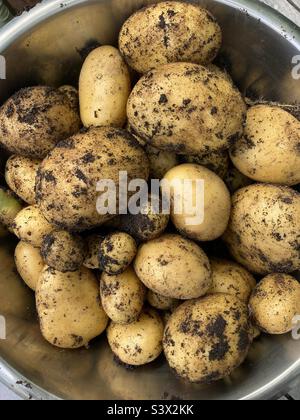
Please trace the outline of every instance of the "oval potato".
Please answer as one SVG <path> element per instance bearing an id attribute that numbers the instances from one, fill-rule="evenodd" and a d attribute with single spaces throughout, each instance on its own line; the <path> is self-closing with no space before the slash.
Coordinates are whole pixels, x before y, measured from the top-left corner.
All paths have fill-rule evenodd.
<path id="1" fill-rule="evenodd" d="M 30 244 L 22 241 L 20 241 L 16 248 L 15 253 L 15 261 L 18 272 L 28 287 L 35 291 L 41 273 L 45 265 L 39 249 L 34 247 Z"/>

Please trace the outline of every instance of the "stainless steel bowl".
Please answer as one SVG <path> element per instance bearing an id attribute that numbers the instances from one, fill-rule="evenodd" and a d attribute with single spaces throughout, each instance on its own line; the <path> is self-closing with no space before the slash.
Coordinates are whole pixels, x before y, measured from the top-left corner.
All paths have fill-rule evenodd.
<path id="1" fill-rule="evenodd" d="M 13 239 L 0 242 L 0 314 L 7 319 L 7 339 L 0 342 L 0 379 L 24 398 L 67 399 L 164 399 L 172 398 L 191 399 L 257 399 L 274 398 L 288 386 L 300 373 L 300 341 L 294 341 L 290 335 L 279 337 L 262 337 L 254 346 L 246 363 L 227 380 L 206 387 L 187 384 L 174 376 L 162 360 L 150 366 L 129 372 L 115 364 L 104 338 L 94 341 L 90 350 L 64 351 L 53 348 L 42 339 L 38 329 L 33 295 L 23 284 L 15 272 L 13 254 L 15 243 Z M 7 60 L 7 79 L 0 81 L 0 102 L 22 86 L 41 83 L 56 85 L 69 82 L 77 82 L 78 74 L 86 48 L 98 41 L 102 44 L 115 44 L 120 26 L 127 16 L 147 2 L 140 0 L 67 0 L 48 0 L 41 3 L 30 12 L 15 19 L 0 32 L 0 52 Z M 230 68 L 236 82 L 245 94 L 289 103 L 300 99 L 299 80 L 292 79 L 293 57 L 300 54 L 300 29 L 269 8 L 252 0 L 199 0 L 215 14 L 223 27 L 224 43 L 222 58 Z"/>

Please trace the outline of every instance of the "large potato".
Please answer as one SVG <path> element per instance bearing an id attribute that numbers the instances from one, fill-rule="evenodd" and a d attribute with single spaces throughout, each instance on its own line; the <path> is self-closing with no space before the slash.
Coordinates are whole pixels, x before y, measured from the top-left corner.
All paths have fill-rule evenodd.
<path id="1" fill-rule="evenodd" d="M 123 60 L 118 50 L 111 46 L 103 46 L 94 50 L 90 53 L 85 61 L 81 71 L 79 83 L 79 91 L 80 111 L 82 122 L 86 127 L 95 126 L 110 126 L 123 127 L 126 121 L 126 106 L 131 87 L 130 75 L 126 64 Z"/>
<path id="2" fill-rule="evenodd" d="M 182 300 L 196 298 L 205 295 L 211 286 L 211 271 L 209 261 L 207 257 L 200 247 L 191 241 L 185 239 L 178 235 L 168 234 L 160 237 L 159 239 L 153 240 L 141 246 L 138 252 L 134 265 L 136 273 L 142 282 L 151 290 L 164 296 Z"/>
<path id="3" fill-rule="evenodd" d="M 13 95 L 0 109 L 0 143 L 8 150 L 12 153 L 33 158 L 44 158 L 55 146 L 60 141 L 76 133 L 80 128 L 81 124 L 78 112 L 74 108 L 67 95 L 62 91 L 53 88 L 42 86 L 36 86 L 23 89 Z"/>
<path id="4" fill-rule="evenodd" d="M 300 121 L 284 110 L 278 107 L 265 105 L 258 105 L 249 109 L 247 116 L 247 121 L 244 136 L 238 140 L 231 150 L 231 158 L 235 166 L 246 176 L 256 181 L 292 186 L 300 183 Z"/>
<path id="5" fill-rule="evenodd" d="M 144 73 L 163 64 L 175 62 L 191 62 L 200 64 L 204 64 L 212 62 L 218 53 L 222 42 L 222 33 L 220 27 L 211 13 L 195 4 L 188 4 L 176 1 L 168 1 L 145 7 L 134 14 L 124 23 L 119 36 L 119 47 L 121 52 L 130 66 L 140 73 Z"/>
<path id="6" fill-rule="evenodd" d="M 172 151 L 178 154 L 189 155 L 208 154 L 213 152 L 227 149 L 238 140 L 243 131 L 243 125 L 246 114 L 246 106 L 239 91 L 234 87 L 230 81 L 224 78 L 202 66 L 188 63 L 175 63 L 162 66 L 141 78 L 134 88 L 128 100 L 127 113 L 129 124 L 137 135 L 151 145 L 160 149 Z"/>
<path id="7" fill-rule="evenodd" d="M 78 271 L 74 272 L 62 273 L 46 266 L 41 274 L 36 290 L 36 296 L 37 308 L 40 321 L 41 330 L 44 337 L 48 342 L 57 347 L 74 349 L 87 346 L 92 339 L 100 335 L 106 328 L 108 319 L 102 307 L 99 295 L 99 285 L 97 280 L 93 273 L 86 268 L 82 268 Z"/>
<path id="8" fill-rule="evenodd" d="M 255 184 L 237 191 L 233 197 L 233 206 L 230 223 L 224 237 L 229 249 L 236 260 L 253 272 L 262 275 L 277 272 L 290 273 L 300 269 L 300 255 L 299 251 L 300 243 L 300 194 L 290 188 L 264 184 Z"/>
<path id="9" fill-rule="evenodd" d="M 36 187 L 38 203 L 47 220 L 57 227 L 64 230 L 81 231 L 100 225 L 112 218 L 111 214 L 100 214 L 97 210 L 97 201 L 100 194 L 96 191 L 97 183 L 102 180 L 114 180 L 118 194 L 119 171 L 128 171 L 128 183 L 133 179 L 147 179 L 149 175 L 149 162 L 144 151 L 127 132 L 118 129 L 105 127 L 96 127 L 72 137 L 60 143 L 48 156 L 43 162 L 38 174 Z"/>
<path id="10" fill-rule="evenodd" d="M 28 287 L 35 291 L 38 280 L 41 273 L 45 265 L 39 249 L 34 247 L 30 244 L 22 241 L 20 241 L 16 248 L 15 253 L 15 261 L 18 272 Z"/>

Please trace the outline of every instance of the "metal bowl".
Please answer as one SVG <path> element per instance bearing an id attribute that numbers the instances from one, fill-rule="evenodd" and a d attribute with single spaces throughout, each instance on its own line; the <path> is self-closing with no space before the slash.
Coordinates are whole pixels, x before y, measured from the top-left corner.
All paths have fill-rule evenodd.
<path id="1" fill-rule="evenodd" d="M 0 379 L 24 398 L 51 399 L 61 398 L 72 399 L 252 399 L 276 398 L 300 372 L 300 341 L 293 340 L 291 335 L 279 337 L 263 337 L 255 343 L 246 363 L 229 378 L 212 386 L 201 386 L 188 384 L 175 377 L 162 359 L 151 365 L 129 372 L 116 365 L 103 337 L 91 344 L 91 350 L 63 351 L 50 346 L 42 339 L 38 328 L 33 295 L 24 285 L 16 273 L 13 260 L 14 239 L 0 242 L 0 315 L 5 317 L 7 325 L 7 340 L 0 340 Z M 146 3 L 141 0 L 68 0 L 63 3 L 59 0 L 48 0 L 9 23 L 0 33 L 0 53 L 5 56 L 7 64 L 7 79 L 0 81 L 0 102 L 19 88 L 34 84 L 58 85 L 64 83 L 77 83 L 79 70 L 88 47 L 98 42 L 102 44 L 115 44 L 120 25 L 132 12 Z M 271 9 L 252 0 L 204 0 L 199 2 L 215 14 L 222 26 L 224 33 L 224 45 L 221 58 L 229 67 L 236 82 L 245 95 L 290 103 L 299 100 L 299 80 L 292 78 L 293 58 L 300 54 L 300 33 L 297 27 Z"/>

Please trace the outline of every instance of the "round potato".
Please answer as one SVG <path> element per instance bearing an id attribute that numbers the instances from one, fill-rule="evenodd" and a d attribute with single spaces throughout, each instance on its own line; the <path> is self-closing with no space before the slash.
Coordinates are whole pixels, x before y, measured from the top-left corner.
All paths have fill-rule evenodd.
<path id="1" fill-rule="evenodd" d="M 204 383 L 210 383 L 227 377 L 244 362 L 252 342 L 252 332 L 248 318 L 247 306 L 234 296 L 223 294 L 216 294 L 197 300 L 192 300 L 181 305 L 171 316 L 166 326 L 163 341 L 165 355 L 171 368 L 175 370 L 178 375 L 191 382 Z"/>
<path id="2" fill-rule="evenodd" d="M 38 206 L 28 206 L 19 212 L 14 220 L 13 225 L 13 230 L 15 234 L 19 239 L 23 241 L 31 244 L 35 247 L 41 248 L 44 236 L 51 233 L 53 230 L 53 226 L 46 220 Z"/>
<path id="3" fill-rule="evenodd" d="M 229 167 L 229 155 L 227 151 L 219 151 L 217 152 L 213 152 L 209 154 L 206 154 L 194 156 L 188 156 L 184 158 L 185 162 L 199 165 L 203 166 L 217 174 L 220 178 L 224 179 L 226 177 Z"/>
<path id="4" fill-rule="evenodd" d="M 44 337 L 49 343 L 60 348 L 73 349 L 87 346 L 92 339 L 100 335 L 106 328 L 108 319 L 101 305 L 99 294 L 99 285 L 97 279 L 91 271 L 84 267 L 75 272 L 62 273 L 46 266 L 42 272 L 36 288 L 36 296 L 37 308 L 40 321 L 41 330 Z"/>
<path id="5" fill-rule="evenodd" d="M 179 303 L 177 299 L 175 299 L 168 297 L 163 296 L 150 290 L 149 290 L 147 294 L 147 300 L 150 305 L 156 309 L 166 311 L 170 311 L 174 309 Z"/>
<path id="6" fill-rule="evenodd" d="M 44 86 L 36 86 L 23 89 L 14 94 L 0 109 L 0 142 L 9 152 L 32 158 L 42 159 L 53 149 L 58 142 L 76 133 L 80 129 L 81 125 L 79 114 L 75 110 L 67 95 L 63 92 L 53 88 Z"/>
<path id="7" fill-rule="evenodd" d="M 151 290 L 166 297 L 185 300 L 199 297 L 205 295 L 211 287 L 211 270 L 208 258 L 199 246 L 192 242 L 178 235 L 166 234 L 155 240 L 150 241 L 140 247 L 134 265 L 136 273 L 145 286 Z"/>
<path id="8" fill-rule="evenodd" d="M 45 265 L 39 249 L 34 247 L 30 244 L 22 241 L 20 241 L 16 248 L 15 253 L 15 261 L 18 272 L 28 287 L 34 291 L 36 290 L 36 286 L 39 279 L 41 273 Z"/>
<path id="9" fill-rule="evenodd" d="M 233 206 L 230 223 L 224 237 L 230 251 L 235 259 L 253 273 L 264 275 L 276 272 L 290 273 L 300 269 L 300 256 L 299 252 L 300 240 L 299 234 L 300 230 L 300 194 L 290 188 L 263 184 L 255 184 L 235 192 L 233 199 Z"/>
<path id="10" fill-rule="evenodd" d="M 205 167 L 193 164 L 183 164 L 172 169 L 165 175 L 164 180 L 170 188 L 171 194 L 171 217 L 172 221 L 176 227 L 185 237 L 199 241 L 212 241 L 222 236 L 226 229 L 230 218 L 231 202 L 230 194 L 224 182 L 214 173 Z M 204 185 L 198 185 L 199 182 L 204 182 Z M 185 181 L 190 181 L 188 185 Z"/>
<path id="11" fill-rule="evenodd" d="M 117 214 L 117 209 L 112 209 L 113 214 L 107 214 L 106 203 L 109 199 L 110 194 L 105 192 L 105 187 L 97 193 L 96 187 L 99 181 L 106 180 L 113 182 L 118 194 L 119 187 L 120 171 L 128 172 L 128 183 L 133 179 L 142 179 L 147 180 L 149 175 L 149 164 L 148 159 L 144 151 L 126 131 L 107 127 L 96 127 L 72 137 L 60 143 L 48 156 L 43 162 L 38 173 L 36 186 L 37 200 L 43 213 L 49 222 L 60 229 L 71 231 L 82 231 L 99 226 L 111 219 Z"/>
<path id="12" fill-rule="evenodd" d="M 164 327 L 163 323 L 157 312 L 152 309 L 145 309 L 136 321 L 130 324 L 123 325 L 112 322 L 107 329 L 107 335 L 109 344 L 114 354 L 125 364 L 133 366 L 139 366 L 147 364 L 158 358 L 162 351 L 162 342 Z"/>
<path id="13" fill-rule="evenodd" d="M 131 88 L 131 84 L 129 72 L 127 66 L 118 50 L 111 46 L 102 46 L 95 49 L 89 54 L 84 63 L 80 74 L 79 87 L 80 112 L 82 121 L 85 127 L 96 126 L 108 126 L 123 127 L 126 121 L 126 106 Z"/>
<path id="14" fill-rule="evenodd" d="M 119 36 L 119 49 L 129 65 L 139 73 L 144 73 L 163 64 L 175 62 L 189 62 L 201 64 L 211 63 L 217 55 L 222 43 L 222 34 L 221 29 L 214 17 L 206 10 L 195 4 L 191 4 L 175 1 L 168 1 L 145 7 L 134 14 L 124 23 Z"/>
<path id="15" fill-rule="evenodd" d="M 141 78 L 131 92 L 127 106 L 127 113 L 129 124 L 135 133 L 148 144 L 159 149 L 175 152 L 180 155 L 189 155 L 208 154 L 222 150 L 226 150 L 239 139 L 243 132 L 243 126 L 246 116 L 246 106 L 240 93 L 229 81 L 204 67 L 196 64 L 184 63 L 174 63 L 162 66 Z"/>
<path id="16" fill-rule="evenodd" d="M 165 151 L 149 146 L 146 147 L 146 152 L 150 162 L 150 179 L 162 179 L 167 172 L 171 169 L 179 164 L 179 160 L 176 154 L 168 151 Z"/>
<path id="17" fill-rule="evenodd" d="M 299 144 L 300 136 L 300 121 L 286 111 L 279 107 L 264 105 L 258 105 L 249 109 L 247 115 L 247 119 L 244 136 L 240 138 L 232 148 L 230 152 L 231 158 L 234 164 L 244 175 L 256 181 L 277 184 L 292 186 L 300 183 L 300 148 Z"/>
<path id="18" fill-rule="evenodd" d="M 100 248 L 101 244 L 104 239 L 104 235 L 94 234 L 93 235 L 89 235 L 86 239 L 87 249 L 87 254 L 85 258 L 85 260 L 83 264 L 84 266 L 90 269 L 100 269 L 100 259 L 99 261 Z"/>
<path id="19" fill-rule="evenodd" d="M 256 326 L 262 331 L 269 334 L 284 334 L 290 332 L 294 325 L 294 320 L 296 316 L 300 314 L 300 284 L 295 278 L 289 275 L 275 273 L 277 274 L 271 274 L 264 278 L 257 286 L 253 293 L 249 304 L 251 315 Z"/>
<path id="20" fill-rule="evenodd" d="M 66 231 L 54 231 L 44 236 L 41 248 L 41 254 L 46 264 L 51 267 L 61 272 L 76 271 L 82 266 L 87 252 L 84 241 L 80 236 L 71 234 Z"/>
<path id="21" fill-rule="evenodd" d="M 211 260 L 212 276 L 212 286 L 209 293 L 213 294 L 220 293 L 232 295 L 238 298 L 243 302 L 248 303 L 252 292 L 256 286 L 256 281 L 252 274 L 250 273 L 244 268 L 238 264 L 231 261 L 218 259 Z"/>
<path id="22" fill-rule="evenodd" d="M 15 192 L 22 200 L 28 204 L 32 205 L 36 203 L 35 194 L 35 185 L 38 168 L 39 168 L 41 161 L 37 159 L 33 159 L 21 156 L 13 155 L 15 156 L 10 157 L 6 164 L 5 175 L 6 182 L 11 190 Z"/>
<path id="23" fill-rule="evenodd" d="M 115 275 L 110 275 L 103 273 L 101 277 L 100 290 L 103 308 L 112 321 L 118 324 L 127 324 L 137 320 L 142 311 L 146 294 L 146 290 L 144 286 L 135 274 L 134 270 L 131 267 L 121 274 Z"/>
<path id="24" fill-rule="evenodd" d="M 10 190 L 6 190 L 0 186 L 0 223 L 5 227 L 11 230 L 16 216 L 22 210 L 23 206 Z"/>
<path id="25" fill-rule="evenodd" d="M 99 255 L 100 261 L 100 266 L 103 271 L 110 275 L 115 275 L 120 274 L 126 270 L 130 265 L 134 259 L 137 253 L 137 246 L 135 240 L 131 236 L 126 233 L 122 232 L 116 232 L 107 236 L 102 242 L 100 246 L 100 251 Z"/>

